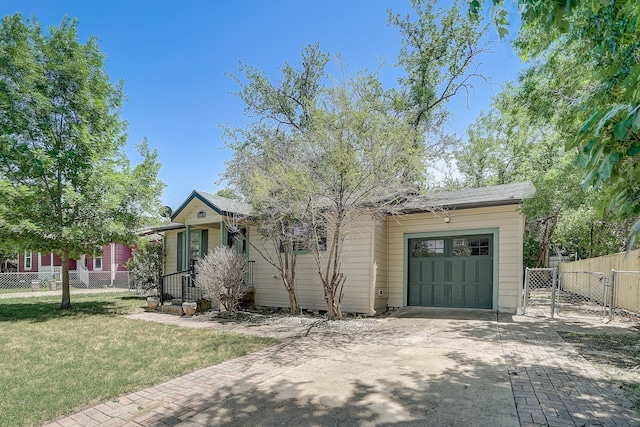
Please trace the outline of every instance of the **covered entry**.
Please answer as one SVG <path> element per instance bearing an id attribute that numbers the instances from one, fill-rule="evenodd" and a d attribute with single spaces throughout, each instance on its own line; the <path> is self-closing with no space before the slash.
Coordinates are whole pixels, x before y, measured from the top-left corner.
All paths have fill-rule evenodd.
<path id="1" fill-rule="evenodd" d="M 413 238 L 408 240 L 408 305 L 414 306 L 477 308 L 492 308 L 493 296 L 493 234 L 479 235 Z"/>

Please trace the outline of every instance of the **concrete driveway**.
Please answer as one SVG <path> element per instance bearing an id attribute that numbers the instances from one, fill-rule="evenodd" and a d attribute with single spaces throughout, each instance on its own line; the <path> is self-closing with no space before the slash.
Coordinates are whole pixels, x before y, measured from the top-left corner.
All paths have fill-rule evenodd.
<path id="1" fill-rule="evenodd" d="M 322 328 L 263 326 L 249 328 L 245 325 L 216 323 L 149 313 L 133 316 L 143 319 L 194 327 L 209 327 L 222 330 L 243 330 L 264 335 L 280 336 L 281 343 L 246 356 L 222 363 L 120 398 L 118 402 L 106 402 L 54 422 L 50 426 L 255 426 L 510 426 L 639 425 L 632 404 L 610 390 L 610 385 L 590 364 L 553 336 L 554 330 L 545 323 L 522 321 L 487 311 L 465 310 L 411 309 L 396 312 L 388 318 L 374 321 L 370 328 L 353 331 Z"/>

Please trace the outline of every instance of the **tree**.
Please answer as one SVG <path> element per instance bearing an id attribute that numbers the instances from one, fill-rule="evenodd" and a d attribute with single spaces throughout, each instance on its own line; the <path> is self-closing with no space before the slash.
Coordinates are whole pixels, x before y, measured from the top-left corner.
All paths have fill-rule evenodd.
<path id="1" fill-rule="evenodd" d="M 311 247 L 326 300 L 329 318 L 342 318 L 341 304 L 346 277 L 342 271 L 342 254 L 345 239 L 350 231 L 357 226 L 360 218 L 397 212 L 396 204 L 411 192 L 415 193 L 423 180 L 425 149 L 422 139 L 415 139 L 415 127 L 395 113 L 388 93 L 383 90 L 376 75 L 360 72 L 325 89 L 320 105 L 312 114 L 313 128 L 305 137 L 310 147 L 309 161 L 306 166 L 311 176 L 308 198 L 310 219 Z M 322 243 L 326 231 L 326 246 Z"/>
<path id="2" fill-rule="evenodd" d="M 328 55 L 320 51 L 318 44 L 306 46 L 303 52 L 301 65 L 298 69 L 286 62 L 282 68 L 280 83 L 274 86 L 263 71 L 249 66 L 241 66 L 239 71 L 244 77 L 232 76 L 241 88 L 237 95 L 246 105 L 245 114 L 256 121 L 244 128 L 226 127 L 227 145 L 235 151 L 228 163 L 224 176 L 245 198 L 252 206 L 252 218 L 256 224 L 261 244 L 250 241 L 251 246 L 270 264 L 277 270 L 289 297 L 289 308 L 292 313 L 298 313 L 300 309 L 296 295 L 296 266 L 300 244 L 306 244 L 306 236 L 299 232 L 304 229 L 304 218 L 308 203 L 307 193 L 309 181 L 308 170 L 304 166 L 307 162 L 302 135 L 310 127 L 311 111 L 319 95 L 321 80 L 325 74 L 324 69 L 328 61 Z"/>
<path id="3" fill-rule="evenodd" d="M 126 267 L 129 272 L 131 282 L 135 287 L 139 287 L 146 292 L 154 289 L 158 289 L 160 282 L 160 276 L 162 275 L 163 255 L 163 247 L 162 242 L 151 241 L 147 239 L 140 238 L 133 251 L 132 257 L 126 262 Z"/>
<path id="4" fill-rule="evenodd" d="M 389 11 L 389 23 L 399 28 L 405 42 L 398 62 L 408 73 L 399 82 L 400 89 L 384 90 L 376 73 L 362 71 L 351 73 L 337 57 L 338 78 L 324 75 L 328 56 L 319 52 L 317 44 L 304 49 L 302 68 L 296 69 L 285 63 L 278 85 L 271 83 L 265 73 L 252 67 L 241 67 L 245 79 L 235 78 L 241 87 L 238 97 L 246 103 L 245 113 L 255 121 L 245 129 L 232 131 L 234 155 L 226 179 L 242 192 L 255 211 L 257 223 L 268 224 L 280 253 L 288 254 L 293 263 L 279 265 L 295 266 L 296 249 L 302 243 L 314 256 L 330 319 L 342 317 L 341 300 L 347 280 L 341 269 L 343 244 L 351 228 L 360 217 L 392 213 L 397 202 L 424 185 L 425 133 L 436 134 L 442 127 L 447 101 L 461 90 L 468 89 L 474 77 L 479 76 L 472 67 L 474 59 L 485 49 L 477 47 L 480 31 L 477 25 L 461 17 L 458 9 L 434 12 L 434 3 L 430 1 L 413 1 L 419 20 L 403 19 Z"/>
<path id="5" fill-rule="evenodd" d="M 459 169 L 465 177 L 468 185 L 477 186 L 501 184 L 531 179 L 537 189 L 536 194 L 523 202 L 522 210 L 527 219 L 526 231 L 527 265 L 538 267 L 546 265 L 551 248 L 554 247 L 567 254 L 578 254 L 583 257 L 596 255 L 607 249 L 615 251 L 626 248 L 629 242 L 620 238 L 619 226 L 602 207 L 602 199 L 606 197 L 606 189 L 592 190 L 584 189 L 580 185 L 584 178 L 583 170 L 578 167 L 576 160 L 578 153 L 576 149 L 566 150 L 560 142 L 571 137 L 555 125 L 558 116 L 566 113 L 565 103 L 570 103 L 545 87 L 545 81 L 539 78 L 538 70 L 534 68 L 521 75 L 518 87 L 509 83 L 496 97 L 489 112 L 480 116 L 468 129 L 468 143 L 456 153 Z M 540 115 L 541 109 L 551 114 Z"/>
<path id="6" fill-rule="evenodd" d="M 61 308 L 69 308 L 71 304 L 69 289 L 69 258 L 100 250 L 101 246 L 110 242 L 133 243 L 135 236 L 133 231 L 145 223 L 144 213 L 158 211 L 158 199 L 164 185 L 156 178 L 159 168 L 156 151 L 149 148 L 145 139 L 137 147 L 143 161 L 132 169 L 124 150 L 126 142 L 125 123 L 119 116 L 122 99 L 122 83 L 112 84 L 103 68 L 104 57 L 93 36 L 83 45 L 78 40 L 76 20 L 63 19 L 60 27 L 50 27 L 48 36 L 43 35 L 40 25 L 35 21 L 24 23 L 20 14 L 3 18 L 0 31 L 0 162 L 0 237 L 14 243 L 16 247 L 56 253 L 62 257 L 63 292 Z"/>
<path id="7" fill-rule="evenodd" d="M 479 72 L 478 58 L 492 49 L 489 44 L 478 44 L 487 27 L 480 26 L 476 20 L 463 16 L 457 4 L 446 10 L 436 9 L 434 0 L 411 0 L 416 16 L 401 17 L 388 10 L 388 24 L 398 29 L 402 38 L 402 47 L 398 56 L 398 64 L 407 74 L 399 79 L 400 88 L 398 92 L 393 91 L 395 107 L 415 130 L 415 139 L 420 139 L 426 132 L 439 132 L 444 124 L 448 114 L 446 103 L 462 91 L 467 95 L 473 89 L 475 84 L 488 83 L 488 79 Z M 434 141 L 429 141 L 429 145 L 434 145 Z"/>
<path id="8" fill-rule="evenodd" d="M 578 146 L 580 151 L 579 164 L 586 170 L 585 185 L 594 187 L 609 186 L 608 208 L 623 218 L 637 217 L 640 213 L 640 99 L 640 49 L 638 23 L 640 16 L 640 3 L 633 0 L 614 0 L 610 1 L 582 0 L 559 2 L 543 2 L 531 0 L 519 0 L 519 5 L 522 12 L 522 25 L 515 46 L 522 58 L 540 60 L 539 68 L 547 85 L 556 95 L 574 99 L 556 124 L 569 130 L 573 138 L 566 141 L 567 150 Z M 507 23 L 501 0 L 493 0 L 496 21 L 503 34 Z M 471 14 L 478 17 L 480 0 L 473 0 L 469 2 Z M 640 230 L 640 220 L 631 227 L 632 241 Z M 558 63 L 564 63 L 565 67 L 558 67 Z"/>

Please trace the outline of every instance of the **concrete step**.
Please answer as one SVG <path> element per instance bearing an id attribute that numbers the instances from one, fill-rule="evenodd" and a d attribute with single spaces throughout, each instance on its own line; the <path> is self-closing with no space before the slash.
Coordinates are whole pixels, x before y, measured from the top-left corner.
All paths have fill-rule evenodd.
<path id="1" fill-rule="evenodd" d="M 180 305 L 169 304 L 161 306 L 161 311 L 164 313 L 176 315 L 180 316 L 183 314 L 182 311 L 182 306 Z"/>

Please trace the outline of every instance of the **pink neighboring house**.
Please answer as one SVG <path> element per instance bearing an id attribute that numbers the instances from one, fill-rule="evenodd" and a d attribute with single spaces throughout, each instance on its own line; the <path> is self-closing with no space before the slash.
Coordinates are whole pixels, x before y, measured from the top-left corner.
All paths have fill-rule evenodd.
<path id="1" fill-rule="evenodd" d="M 75 271 L 113 272 L 122 271 L 127 271 L 125 264 L 132 255 L 132 249 L 126 246 L 116 243 L 103 246 L 103 252 L 102 256 L 95 256 L 83 255 L 79 260 L 69 259 L 69 271 Z M 25 251 L 19 254 L 18 261 L 18 272 L 33 272 L 51 274 L 59 273 L 61 270 L 61 260 L 59 256 L 52 253 L 46 254 L 30 251 Z"/>

